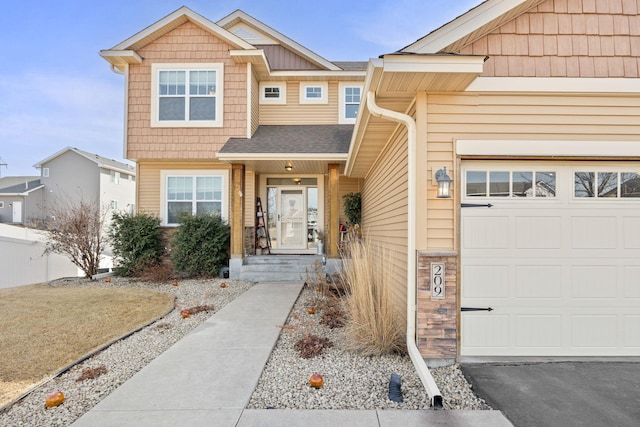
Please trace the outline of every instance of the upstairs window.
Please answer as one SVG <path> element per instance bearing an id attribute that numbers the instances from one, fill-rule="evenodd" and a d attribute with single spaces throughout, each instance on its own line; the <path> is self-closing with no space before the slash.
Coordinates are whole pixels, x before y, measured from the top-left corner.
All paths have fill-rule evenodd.
<path id="1" fill-rule="evenodd" d="M 153 92 L 152 126 L 159 127 L 217 127 L 222 126 L 222 100 L 222 64 L 153 64 Z"/>
<path id="2" fill-rule="evenodd" d="M 49 177 L 49 169 L 48 167 L 46 168 L 42 168 L 42 177 Z"/>
<path id="3" fill-rule="evenodd" d="M 300 83 L 300 95 L 299 100 L 300 104 L 328 104 L 328 82 L 315 82 L 313 83 Z"/>
<path id="4" fill-rule="evenodd" d="M 342 83 L 340 85 L 340 109 L 339 122 L 342 124 L 350 124 L 355 123 L 357 117 L 358 111 L 362 96 L 362 86 Z"/>

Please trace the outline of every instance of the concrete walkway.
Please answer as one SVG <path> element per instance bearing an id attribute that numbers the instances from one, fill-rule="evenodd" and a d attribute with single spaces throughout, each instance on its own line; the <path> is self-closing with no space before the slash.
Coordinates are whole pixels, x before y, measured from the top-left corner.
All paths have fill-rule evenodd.
<path id="1" fill-rule="evenodd" d="M 188 425 L 192 426 L 320 426 L 333 425 L 366 426 L 411 426 L 415 425 L 460 426 L 511 426 L 499 411 L 419 411 L 373 410 L 351 411 L 244 410 L 280 333 L 279 325 L 284 324 L 302 288 L 302 283 L 283 282 L 279 283 L 259 283 L 234 300 L 157 358 L 74 423 L 74 427 L 120 427 L 124 426 L 151 427 Z"/>

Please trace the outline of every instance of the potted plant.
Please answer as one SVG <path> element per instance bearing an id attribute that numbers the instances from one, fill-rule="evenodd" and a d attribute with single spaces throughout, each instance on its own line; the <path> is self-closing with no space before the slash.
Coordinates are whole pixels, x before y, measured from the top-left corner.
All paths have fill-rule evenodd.
<path id="1" fill-rule="evenodd" d="M 316 229 L 315 232 L 316 240 L 317 254 L 320 255 L 324 253 L 324 245 L 323 241 L 324 239 L 324 235 L 323 231 Z"/>

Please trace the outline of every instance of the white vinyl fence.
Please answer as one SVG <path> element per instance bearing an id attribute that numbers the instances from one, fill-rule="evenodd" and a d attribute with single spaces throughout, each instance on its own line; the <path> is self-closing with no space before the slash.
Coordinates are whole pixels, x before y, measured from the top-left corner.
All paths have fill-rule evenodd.
<path id="1" fill-rule="evenodd" d="M 45 247 L 45 237 L 36 231 L 25 228 L 0 224 L 0 289 L 24 285 L 43 283 L 63 277 L 73 277 L 78 276 L 78 269 L 68 258 L 58 254 L 43 255 Z"/>

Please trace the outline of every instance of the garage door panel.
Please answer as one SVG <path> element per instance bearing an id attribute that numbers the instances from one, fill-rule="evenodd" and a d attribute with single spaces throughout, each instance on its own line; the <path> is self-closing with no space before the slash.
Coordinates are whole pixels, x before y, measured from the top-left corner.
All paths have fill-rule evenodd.
<path id="1" fill-rule="evenodd" d="M 623 218 L 624 230 L 624 245 L 625 249 L 640 249 L 640 217 L 631 217 L 627 216 Z"/>
<path id="2" fill-rule="evenodd" d="M 624 298 L 640 298 L 640 266 L 632 265 L 626 265 L 623 267 L 624 287 Z M 636 303 L 640 304 L 640 302 Z"/>
<path id="3" fill-rule="evenodd" d="M 465 248 L 474 249 L 505 249 L 509 247 L 509 218 L 505 216 L 491 217 L 478 216 L 476 217 L 465 217 L 463 226 L 466 231 L 463 240 L 463 244 Z"/>
<path id="4" fill-rule="evenodd" d="M 579 266 L 573 266 L 571 277 L 571 296 L 574 298 L 615 298 L 617 295 L 616 283 L 617 285 L 617 267 L 614 265 L 581 265 Z"/>
<path id="5" fill-rule="evenodd" d="M 494 299 L 499 298 L 509 298 L 509 266 L 505 265 L 468 265 L 464 267 L 463 274 L 471 285 L 463 290 L 465 298 L 490 298 Z"/>
<path id="6" fill-rule="evenodd" d="M 625 315 L 624 318 L 624 343 L 625 347 L 634 347 L 640 349 L 640 315 Z"/>
<path id="7" fill-rule="evenodd" d="M 562 345 L 562 316 L 558 314 L 554 315 L 519 315 L 515 316 L 516 331 L 516 347 L 537 347 L 554 348 L 559 349 Z"/>
<path id="8" fill-rule="evenodd" d="M 559 217 L 517 217 L 515 222 L 516 230 L 516 241 L 515 245 L 516 249 L 559 249 L 561 246 L 561 241 L 562 219 Z"/>
<path id="9" fill-rule="evenodd" d="M 467 314 L 463 319 L 463 323 L 462 346 L 470 348 L 481 348 L 485 347 L 505 349 L 509 347 L 509 329 L 510 325 L 509 316 L 505 315 L 481 315 Z"/>
<path id="10" fill-rule="evenodd" d="M 617 246 L 617 223 L 615 217 L 585 216 L 574 216 L 570 218 L 571 224 L 571 248 L 578 249 L 615 249 Z"/>
<path id="11" fill-rule="evenodd" d="M 613 348 L 617 347 L 617 316 L 613 315 L 601 315 L 590 314 L 586 315 L 571 315 L 571 343 L 573 347 L 604 348 L 608 347 Z"/>
<path id="12" fill-rule="evenodd" d="M 515 297 L 520 298 L 558 298 L 562 297 L 562 279 L 563 277 L 561 265 L 519 265 L 515 267 L 516 274 L 515 279 Z"/>
<path id="13" fill-rule="evenodd" d="M 575 171 L 590 171 L 599 166 L 603 171 L 610 172 L 622 167 L 621 163 L 551 162 L 531 162 L 520 163 L 521 170 L 554 171 L 557 177 L 556 197 L 462 197 L 462 203 L 492 203 L 492 208 L 461 208 L 461 307 L 490 308 L 494 311 L 466 311 L 461 313 L 461 355 L 470 356 L 640 356 L 640 198 L 604 197 L 577 197 L 573 187 Z M 462 177 L 467 171 L 510 171 L 507 161 L 467 161 L 462 162 Z M 631 170 L 639 170 L 640 164 L 628 162 L 623 166 Z"/>

